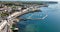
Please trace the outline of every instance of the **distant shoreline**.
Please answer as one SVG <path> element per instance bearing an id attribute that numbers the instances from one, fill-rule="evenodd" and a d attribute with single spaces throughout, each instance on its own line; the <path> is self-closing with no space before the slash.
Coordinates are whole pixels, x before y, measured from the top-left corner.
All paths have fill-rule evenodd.
<path id="1" fill-rule="evenodd" d="M 0 3 L 3 2 L 3 3 L 8 2 L 15 3 L 13 2 L 20 3 L 33 3 L 34 5 L 34 3 L 38 4 L 42 3 L 49 4 L 55 4 L 59 2 L 56 1 L 0 1 Z"/>

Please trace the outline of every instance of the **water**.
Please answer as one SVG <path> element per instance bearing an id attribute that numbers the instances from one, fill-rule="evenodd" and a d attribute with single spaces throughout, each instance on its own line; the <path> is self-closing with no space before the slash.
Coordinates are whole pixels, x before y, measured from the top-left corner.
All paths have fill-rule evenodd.
<path id="1" fill-rule="evenodd" d="M 28 17 L 33 18 L 41 18 L 45 16 L 45 15 L 49 15 L 44 19 L 38 20 L 30 20 L 32 19 L 24 21 L 23 20 L 18 23 L 19 31 L 20 32 L 60 32 L 60 5 L 59 7 L 60 4 L 50 4 L 49 7 L 43 7 L 39 8 L 43 11 L 41 12 L 30 13 L 22 16 L 19 18 L 30 18 Z"/>

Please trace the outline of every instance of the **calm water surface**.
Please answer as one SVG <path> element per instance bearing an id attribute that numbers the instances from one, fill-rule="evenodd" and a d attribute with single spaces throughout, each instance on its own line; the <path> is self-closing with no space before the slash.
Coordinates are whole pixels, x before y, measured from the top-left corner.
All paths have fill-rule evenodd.
<path id="1" fill-rule="evenodd" d="M 45 19 L 39 20 L 31 20 L 33 19 L 24 21 L 23 20 L 18 23 L 19 31 L 20 32 L 60 32 L 60 5 L 59 7 L 60 4 L 51 4 L 47 7 L 42 7 L 40 8 L 42 12 L 38 12 L 26 14 L 20 17 L 21 18 L 30 18 L 28 17 L 35 18 L 42 18 L 46 15 L 48 15 Z"/>

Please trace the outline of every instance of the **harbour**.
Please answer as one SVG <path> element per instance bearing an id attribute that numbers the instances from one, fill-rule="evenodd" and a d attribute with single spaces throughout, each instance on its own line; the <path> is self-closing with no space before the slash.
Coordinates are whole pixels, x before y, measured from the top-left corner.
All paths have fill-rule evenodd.
<path id="1" fill-rule="evenodd" d="M 1 16 L 0 16 L 2 20 L 0 20 L 1 23 L 0 23 L 0 32 L 4 32 L 5 31 L 5 32 L 57 32 L 57 31 L 60 31 L 60 28 L 59 27 L 60 27 L 59 22 L 60 20 L 59 19 L 60 19 L 60 17 L 59 17 L 60 15 L 59 14 L 60 14 L 60 11 L 59 11 L 60 9 L 59 9 L 59 4 L 54 4 L 52 5 L 52 4 L 49 4 L 48 5 L 44 3 L 43 4 L 36 4 L 36 3 L 33 3 L 33 5 L 30 2 L 29 3 L 25 3 L 24 2 L 22 3 L 22 2 L 21 3 L 18 3 L 18 2 L 13 2 L 13 3 L 12 2 L 6 2 L 4 3 L 4 2 L 0 2 L 3 3 L 4 7 L 2 6 L 2 4 L 1 5 L 2 7 L 0 9 L 1 14 L 0 14 Z M 18 4 L 23 6 L 18 6 Z M 11 5 L 10 7 L 9 5 Z M 56 23 L 58 23 L 57 25 Z M 58 8 L 57 5 L 58 5 Z M 53 6 L 55 6 L 53 7 Z M 5 10 L 3 11 L 3 10 Z M 50 2 L 49 3 L 50 3 Z M 51 2 L 52 3 L 52 2 Z M 12 3 L 12 4 L 11 4 Z M 31 5 L 30 4 L 31 4 Z M 58 27 L 57 27 L 58 26 Z"/>

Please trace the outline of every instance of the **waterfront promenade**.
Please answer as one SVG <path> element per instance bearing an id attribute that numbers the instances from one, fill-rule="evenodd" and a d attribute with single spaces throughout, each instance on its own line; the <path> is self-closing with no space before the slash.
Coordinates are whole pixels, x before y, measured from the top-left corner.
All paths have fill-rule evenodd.
<path id="1" fill-rule="evenodd" d="M 9 28 L 8 30 L 12 30 L 11 29 L 12 25 L 16 19 L 15 18 L 19 16 L 23 15 L 30 12 L 34 12 L 38 10 L 39 10 L 39 8 L 43 5 L 39 6 L 32 6 L 23 10 L 18 12 L 18 11 L 13 13 L 7 17 L 7 20 L 3 20 L 1 25 L 0 28 L 1 28 L 0 31 L 2 31 L 2 29 L 6 26 L 10 27 Z M 3 29 L 6 31 L 7 29 Z M 9 31 L 11 32 L 13 31 Z M 7 28 L 8 27 L 6 27 L 6 28 Z"/>

